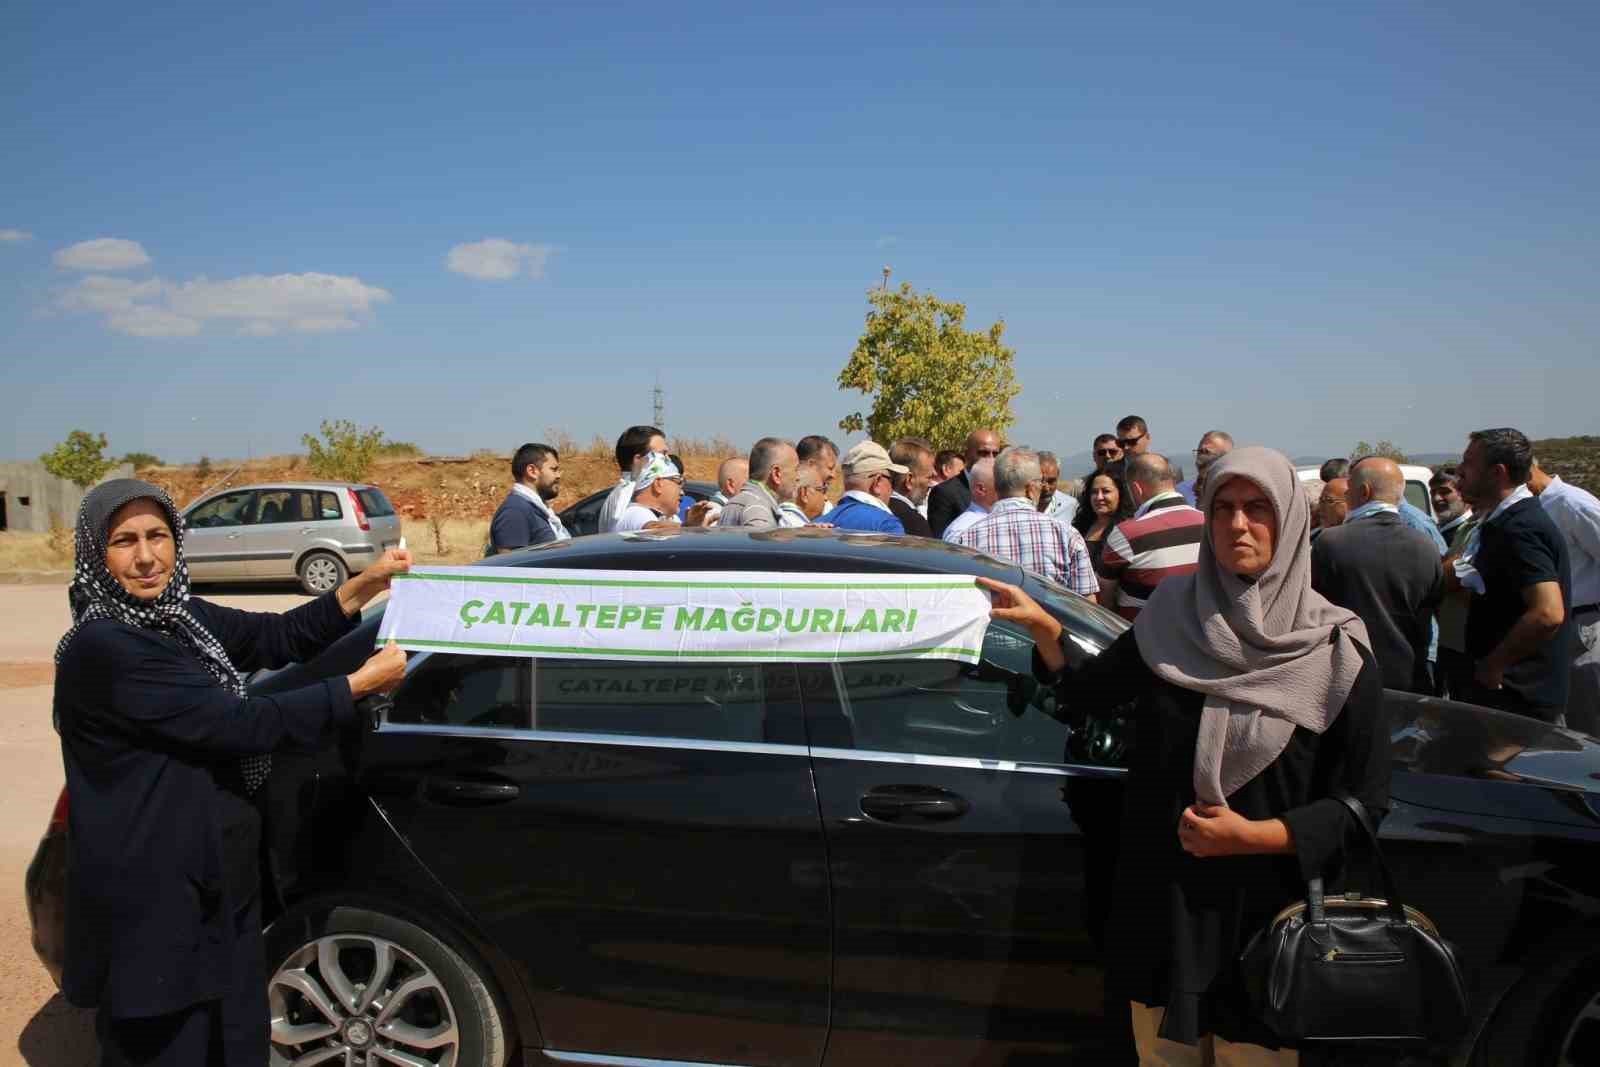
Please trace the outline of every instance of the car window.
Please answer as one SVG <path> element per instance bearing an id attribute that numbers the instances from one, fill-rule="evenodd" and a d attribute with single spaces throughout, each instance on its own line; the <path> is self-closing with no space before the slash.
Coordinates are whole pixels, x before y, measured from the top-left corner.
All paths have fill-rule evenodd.
<path id="1" fill-rule="evenodd" d="M 765 702 L 762 666 L 751 664 L 716 664 L 540 659 L 534 661 L 534 727 L 540 730 L 721 741 L 762 742 L 765 734 Z"/>
<path id="2" fill-rule="evenodd" d="M 316 495 L 317 519 L 322 520 L 338 519 L 342 517 L 342 511 L 337 494 L 326 491 L 318 491 Z"/>
<path id="3" fill-rule="evenodd" d="M 1429 493 L 1426 485 L 1416 481 L 1406 481 L 1404 492 L 1406 501 L 1427 515 L 1432 516 L 1432 511 Z"/>
<path id="4" fill-rule="evenodd" d="M 205 502 L 188 513 L 185 520 L 189 528 L 206 529 L 241 525 L 249 521 L 252 503 L 256 494 L 252 489 L 227 493 Z"/>
<path id="5" fill-rule="evenodd" d="M 1032 701 L 1031 639 L 1007 627 L 991 625 L 985 638 L 982 662 L 975 665 L 952 660 L 914 659 L 841 664 L 835 671 L 842 690 L 838 701 L 849 748 L 888 752 L 1029 762 L 1060 763 L 1064 758 L 1068 730 Z"/>
<path id="6" fill-rule="evenodd" d="M 531 666 L 527 658 L 482 656 L 435 653 L 416 668 L 397 692 L 387 720 L 396 723 L 492 728 L 528 728 L 531 722 Z"/>
<path id="7" fill-rule="evenodd" d="M 303 490 L 278 489 L 260 491 L 254 522 L 258 524 L 266 524 L 309 521 L 313 516 L 310 493 Z"/>
<path id="8" fill-rule="evenodd" d="M 370 517 L 385 517 L 395 514 L 393 506 L 381 490 L 374 487 L 356 490 L 364 511 Z"/>

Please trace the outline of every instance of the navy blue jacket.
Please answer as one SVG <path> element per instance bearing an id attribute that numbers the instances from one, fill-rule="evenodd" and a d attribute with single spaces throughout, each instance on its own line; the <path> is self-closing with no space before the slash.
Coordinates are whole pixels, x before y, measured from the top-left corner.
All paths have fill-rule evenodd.
<path id="1" fill-rule="evenodd" d="M 341 676 L 285 693 L 241 698 L 222 686 L 187 646 L 165 634 L 108 619 L 88 622 L 70 645 L 58 669 L 53 706 L 59 721 L 69 801 L 69 839 L 63 991 L 71 1003 L 106 1007 L 118 1019 L 162 1015 L 224 995 L 234 953 L 260 946 L 235 945 L 233 913 L 248 901 L 229 899 L 238 880 L 224 870 L 223 813 L 240 805 L 239 757 L 329 744 L 356 716 L 347 679 Z M 285 614 L 251 613 L 190 599 L 190 610 L 220 642 L 241 673 L 307 660 L 354 627 L 331 592 Z"/>
<path id="2" fill-rule="evenodd" d="M 529 499 L 512 490 L 495 512 L 490 525 L 490 544 L 493 551 L 519 549 L 545 543 L 557 539 L 554 530 L 547 518 Z"/>

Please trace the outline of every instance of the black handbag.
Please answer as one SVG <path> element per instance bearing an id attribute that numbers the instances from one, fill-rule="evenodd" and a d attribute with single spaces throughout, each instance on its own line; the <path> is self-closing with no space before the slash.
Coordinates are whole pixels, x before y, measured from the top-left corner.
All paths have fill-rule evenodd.
<path id="1" fill-rule="evenodd" d="M 1288 906 L 1250 940 L 1240 959 L 1246 992 L 1257 1017 L 1286 1042 L 1455 1042 L 1464 1033 L 1467 1006 L 1464 982 L 1453 950 L 1426 915 L 1401 903 L 1367 809 L 1354 796 L 1338 795 L 1364 832 L 1386 896 L 1379 900 L 1354 893 L 1325 897 L 1321 878 L 1308 882 L 1306 900 Z"/>

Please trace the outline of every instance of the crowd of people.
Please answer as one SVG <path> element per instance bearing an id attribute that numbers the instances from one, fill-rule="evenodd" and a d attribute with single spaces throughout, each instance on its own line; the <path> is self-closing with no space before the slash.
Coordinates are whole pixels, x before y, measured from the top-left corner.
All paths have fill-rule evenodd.
<path id="1" fill-rule="evenodd" d="M 1540 469 L 1525 434 L 1505 427 L 1472 433 L 1460 462 L 1433 470 L 1428 485 L 1432 514 L 1406 499 L 1406 478 L 1397 462 L 1380 456 L 1329 459 L 1299 482 L 1311 529 L 1311 587 L 1366 622 L 1386 688 L 1457 698 L 1595 732 L 1600 720 L 1600 501 Z M 716 493 L 697 503 L 683 494 L 684 467 L 657 426 L 631 426 L 616 439 L 618 477 L 599 516 L 600 533 L 690 525 L 755 529 L 818 526 L 852 531 L 940 538 L 1017 564 L 1134 621 L 1161 581 L 1195 571 L 1204 537 L 1207 473 L 1236 446 L 1228 431 L 1208 430 L 1192 449 L 1193 475 L 1155 449 L 1147 420 L 1131 414 L 1092 440 L 1093 467 L 1078 479 L 1065 479 L 1056 453 L 1005 443 L 992 428 L 972 431 L 958 452 L 912 436 L 883 445 L 868 439 L 844 451 L 825 435 L 759 439 L 746 457 L 727 457 L 718 468 Z M 513 458 L 514 487 L 491 521 L 491 550 L 509 551 L 570 536 L 548 504 L 560 491 L 560 456 L 550 445 L 527 444 Z"/>

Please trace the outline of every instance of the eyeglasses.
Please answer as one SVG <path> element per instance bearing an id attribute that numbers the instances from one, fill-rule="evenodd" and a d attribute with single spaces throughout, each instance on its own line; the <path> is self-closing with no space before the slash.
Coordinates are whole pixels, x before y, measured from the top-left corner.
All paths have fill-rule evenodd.
<path id="1" fill-rule="evenodd" d="M 975 450 L 975 454 L 980 457 L 984 457 L 993 458 L 998 456 L 1001 450 L 997 448 L 979 448 Z"/>
<path id="2" fill-rule="evenodd" d="M 1096 448 L 1093 453 L 1096 457 L 1115 458 L 1119 457 L 1122 453 L 1122 448 Z"/>
<path id="3" fill-rule="evenodd" d="M 1123 438 L 1119 437 L 1117 440 L 1120 447 L 1124 450 L 1130 449 L 1136 445 L 1142 440 L 1148 437 L 1148 433 L 1143 433 L 1130 438 Z"/>

